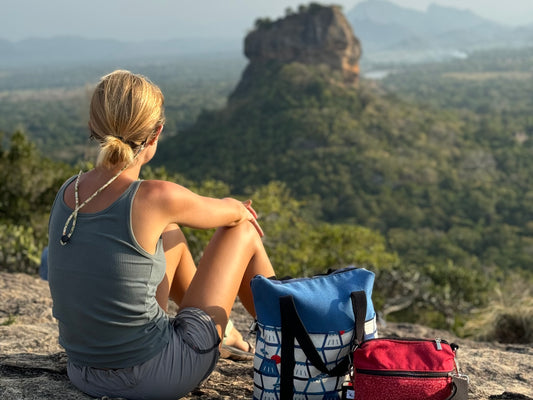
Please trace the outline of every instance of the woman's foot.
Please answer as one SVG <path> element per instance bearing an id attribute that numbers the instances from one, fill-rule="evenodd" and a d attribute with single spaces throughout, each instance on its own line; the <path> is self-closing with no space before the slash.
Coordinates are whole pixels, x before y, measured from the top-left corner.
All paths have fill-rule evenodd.
<path id="1" fill-rule="evenodd" d="M 235 328 L 230 320 L 226 329 L 220 352 L 222 358 L 238 361 L 248 361 L 253 360 L 255 352 L 254 346 L 248 341 L 244 340 L 240 332 Z"/>

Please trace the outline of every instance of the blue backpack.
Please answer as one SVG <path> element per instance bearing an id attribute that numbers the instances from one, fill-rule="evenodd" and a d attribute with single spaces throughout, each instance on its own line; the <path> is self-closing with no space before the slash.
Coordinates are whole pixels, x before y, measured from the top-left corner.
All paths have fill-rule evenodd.
<path id="1" fill-rule="evenodd" d="M 371 298 L 375 274 L 367 270 L 350 267 L 327 274 L 306 278 L 278 280 L 257 276 L 252 279 L 251 285 L 257 317 L 257 337 L 254 361 L 254 400 L 326 399 L 333 400 L 340 399 L 340 392 L 350 369 L 350 356 L 356 343 L 377 336 L 376 317 Z"/>

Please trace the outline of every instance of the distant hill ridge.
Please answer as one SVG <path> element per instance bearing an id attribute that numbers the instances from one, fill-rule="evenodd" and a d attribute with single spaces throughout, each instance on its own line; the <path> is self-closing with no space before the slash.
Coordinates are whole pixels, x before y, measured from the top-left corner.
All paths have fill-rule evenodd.
<path id="1" fill-rule="evenodd" d="M 347 17 L 353 27 L 355 33 L 362 41 L 365 53 L 369 59 L 384 61 L 420 61 L 420 59 L 412 57 L 411 52 L 425 52 L 425 59 L 422 55 L 422 60 L 431 60 L 438 54 L 446 53 L 450 55 L 454 49 L 466 52 L 481 49 L 514 46 L 526 46 L 532 31 L 531 27 L 525 27 L 521 29 L 510 28 L 481 17 L 469 10 L 431 4 L 426 11 L 421 11 L 403 7 L 386 0 L 368 0 L 358 4 L 346 13 Z"/>
<path id="2" fill-rule="evenodd" d="M 497 27 L 501 25 L 481 17 L 469 10 L 464 10 L 432 4 L 428 7 L 427 11 L 420 11 L 400 6 L 386 0 L 368 0 L 360 3 L 347 13 L 348 18 L 354 23 L 361 21 L 371 21 L 380 24 L 394 24 L 398 25 L 409 26 L 413 32 L 424 32 L 434 34 L 443 33 L 457 29 L 474 28 L 481 25 Z"/>
<path id="3" fill-rule="evenodd" d="M 96 63 L 127 60 L 139 60 L 151 57 L 187 57 L 193 55 L 228 53 L 239 54 L 240 48 L 237 39 L 221 38 L 197 38 L 193 37 L 158 41 L 154 40 L 139 42 L 127 42 L 110 39 L 90 39 L 78 36 L 57 36 L 50 38 L 31 38 L 15 42 L 0 39 L 0 67 L 9 67 L 23 65 L 27 66 L 36 65 L 51 65 L 61 63 L 84 63 L 89 62 Z"/>
<path id="4" fill-rule="evenodd" d="M 483 18 L 468 10 L 464 10 L 432 4 L 426 11 L 420 11 L 400 6 L 386 0 L 368 0 L 358 4 L 346 12 L 346 16 L 363 45 L 363 57 L 365 61 L 396 61 L 408 62 L 433 60 L 436 53 L 443 52 L 449 55 L 454 50 L 467 51 L 500 47 L 518 47 L 529 46 L 533 30 L 533 26 L 526 26 L 518 28 L 509 28 Z M 181 57 L 200 54 L 227 53 L 239 54 L 241 50 L 241 38 L 205 37 L 193 37 L 168 40 L 137 42 L 126 42 L 109 39 L 91 39 L 75 36 L 47 38 L 33 38 L 15 42 L 0 39 L 0 67 L 23 65 L 92 62 L 126 59 L 139 59 L 156 56 L 165 57 Z"/>

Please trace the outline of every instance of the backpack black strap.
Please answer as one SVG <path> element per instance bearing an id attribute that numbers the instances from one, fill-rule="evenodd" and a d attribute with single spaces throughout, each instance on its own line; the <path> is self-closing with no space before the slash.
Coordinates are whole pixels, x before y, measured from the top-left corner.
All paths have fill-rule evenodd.
<path id="1" fill-rule="evenodd" d="M 295 361 L 294 354 L 294 340 L 297 339 L 301 348 L 311 363 L 321 372 L 330 376 L 342 376 L 347 373 L 350 363 L 350 355 L 348 355 L 338 364 L 333 369 L 329 370 L 318 353 L 296 309 L 293 296 L 287 295 L 279 298 L 280 303 L 281 325 L 282 336 L 281 341 L 281 362 L 280 395 L 280 400 L 292 400 L 294 392 L 294 385 L 293 385 Z M 366 295 L 364 291 L 352 292 L 351 297 L 355 320 L 356 341 L 362 341 L 364 334 L 364 327 L 366 312 Z"/>
<path id="2" fill-rule="evenodd" d="M 354 316 L 355 324 L 355 337 L 354 344 L 359 345 L 364 339 L 365 330 L 364 332 L 365 325 L 367 305 L 367 299 L 365 291 L 357 291 L 350 294 L 351 298 Z"/>

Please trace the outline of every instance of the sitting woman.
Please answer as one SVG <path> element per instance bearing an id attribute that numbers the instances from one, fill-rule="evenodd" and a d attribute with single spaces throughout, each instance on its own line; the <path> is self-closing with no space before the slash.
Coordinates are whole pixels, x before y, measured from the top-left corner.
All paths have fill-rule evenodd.
<path id="1" fill-rule="evenodd" d="M 53 313 L 59 324 L 59 341 L 68 354 L 68 375 L 73 384 L 90 396 L 124 397 L 130 399 L 176 399 L 191 391 L 213 371 L 219 356 L 219 345 L 237 294 L 250 315 L 256 316 L 249 281 L 256 275 L 273 276 L 274 272 L 259 236 L 263 236 L 250 201 L 242 202 L 231 198 L 217 199 L 200 196 L 177 184 L 165 181 L 139 180 L 140 168 L 154 157 L 164 122 L 163 96 L 159 88 L 144 77 L 125 71 L 116 71 L 102 78 L 91 97 L 89 125 L 91 136 L 101 144 L 96 168 L 68 179 L 58 192 L 51 211 L 49 229 L 48 277 L 53 301 Z M 218 228 L 205 250 L 196 269 L 180 225 L 201 229 Z M 170 319 L 165 312 L 169 297 L 179 305 L 179 313 Z"/>

